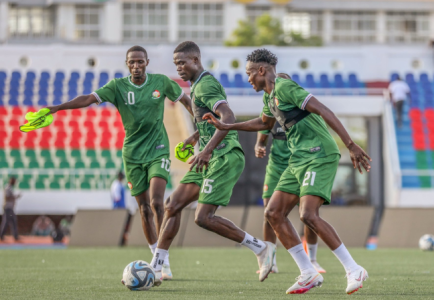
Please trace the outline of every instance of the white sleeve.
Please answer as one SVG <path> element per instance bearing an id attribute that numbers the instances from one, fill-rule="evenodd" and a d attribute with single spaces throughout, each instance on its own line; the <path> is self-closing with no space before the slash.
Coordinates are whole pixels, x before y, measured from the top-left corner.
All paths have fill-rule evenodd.
<path id="1" fill-rule="evenodd" d="M 117 180 L 113 182 L 111 188 L 111 194 L 112 198 L 116 201 L 119 201 L 121 198 L 121 188 L 120 184 Z"/>

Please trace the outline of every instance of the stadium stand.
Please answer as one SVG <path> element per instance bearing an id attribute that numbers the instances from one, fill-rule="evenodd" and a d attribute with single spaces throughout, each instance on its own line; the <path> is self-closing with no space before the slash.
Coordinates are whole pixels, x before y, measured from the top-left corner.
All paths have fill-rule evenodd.
<path id="1" fill-rule="evenodd" d="M 395 114 L 395 123 L 401 170 L 434 170 L 434 104 L 433 91 L 434 83 L 426 73 L 421 73 L 418 81 L 413 73 L 407 73 L 404 77 L 410 88 L 411 100 L 409 105 L 404 106 L 403 124 L 401 128 L 397 126 Z M 434 186 L 431 176 L 407 175 L 403 174 L 402 181 L 403 188 L 430 188 Z M 398 73 L 392 73 L 391 80 L 397 79 Z"/>

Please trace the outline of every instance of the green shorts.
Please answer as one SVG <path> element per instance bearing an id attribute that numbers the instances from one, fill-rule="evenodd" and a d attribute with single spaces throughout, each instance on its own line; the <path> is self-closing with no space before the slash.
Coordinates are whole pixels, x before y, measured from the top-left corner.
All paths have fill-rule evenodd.
<path id="1" fill-rule="evenodd" d="M 167 183 L 169 176 L 171 163 L 169 155 L 165 154 L 147 163 L 139 164 L 124 161 L 124 164 L 126 176 L 128 183 L 128 187 L 130 188 L 132 196 L 137 196 L 149 189 L 150 182 L 151 178 L 155 177 L 159 177 L 165 179 Z"/>
<path id="2" fill-rule="evenodd" d="M 266 173 L 264 182 L 262 198 L 264 199 L 271 198 L 272 195 L 279 181 L 281 176 L 284 172 L 288 166 L 288 164 L 282 165 L 283 164 L 278 164 L 274 162 L 271 160 L 269 160 L 266 169 Z"/>
<path id="3" fill-rule="evenodd" d="M 330 204 L 331 198 L 331 193 L 335 177 L 339 163 L 340 155 L 338 154 L 334 154 L 328 156 L 312 160 L 302 165 L 294 167 L 288 167 L 282 175 L 275 189 L 277 191 L 281 191 L 297 195 L 300 197 L 307 195 L 313 195 L 318 196 L 324 199 L 324 205 Z"/>
<path id="4" fill-rule="evenodd" d="M 189 171 L 180 182 L 184 184 L 194 183 L 201 187 L 198 202 L 205 204 L 210 204 L 218 206 L 226 206 L 229 204 L 233 188 L 238 180 L 244 168 L 245 162 L 244 154 L 241 149 L 236 148 L 223 155 L 211 161 L 208 168 L 201 173 L 197 173 L 194 171 Z"/>

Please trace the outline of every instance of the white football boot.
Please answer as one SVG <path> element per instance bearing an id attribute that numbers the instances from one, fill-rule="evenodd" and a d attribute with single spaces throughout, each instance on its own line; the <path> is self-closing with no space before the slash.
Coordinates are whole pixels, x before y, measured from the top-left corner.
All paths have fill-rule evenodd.
<path id="1" fill-rule="evenodd" d="M 326 270 L 321 267 L 317 261 L 311 261 L 312 264 L 318 273 L 326 273 Z"/>
<path id="2" fill-rule="evenodd" d="M 303 294 L 307 292 L 311 289 L 317 287 L 321 287 L 322 284 L 324 279 L 323 278 L 321 274 L 317 273 L 309 273 L 311 274 L 306 274 L 298 276 L 296 279 L 297 280 L 295 284 L 289 288 L 286 292 L 286 294 Z"/>
<path id="3" fill-rule="evenodd" d="M 363 288 L 363 282 L 368 278 L 368 274 L 366 270 L 362 267 L 360 265 L 357 269 L 351 272 L 347 273 L 346 278 L 347 276 L 347 284 L 346 293 L 348 294 L 352 294 L 359 290 L 359 288 Z"/>
<path id="4" fill-rule="evenodd" d="M 270 242 L 265 242 L 266 246 L 266 248 L 260 253 L 257 256 L 259 268 L 259 279 L 261 282 L 265 280 L 270 272 L 272 271 L 273 264 L 273 260 L 275 255 L 276 248 L 275 244 L 274 244 Z"/>
<path id="5" fill-rule="evenodd" d="M 170 267 L 170 265 L 163 264 L 162 269 L 162 279 L 165 280 L 171 280 L 173 277 Z"/>
<path id="6" fill-rule="evenodd" d="M 157 287 L 161 285 L 162 283 L 162 273 L 160 269 L 160 271 L 156 271 L 154 270 L 155 275 L 154 286 L 158 286 Z"/>
<path id="7" fill-rule="evenodd" d="M 278 269 L 277 265 L 273 265 L 273 266 L 270 273 L 278 273 Z M 260 274 L 260 270 L 258 270 L 257 269 L 256 274 Z"/>

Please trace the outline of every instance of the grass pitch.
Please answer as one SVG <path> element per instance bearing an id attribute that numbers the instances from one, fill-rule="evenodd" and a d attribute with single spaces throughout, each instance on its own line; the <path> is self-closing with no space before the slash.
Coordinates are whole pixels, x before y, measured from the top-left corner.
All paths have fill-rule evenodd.
<path id="1" fill-rule="evenodd" d="M 0 299 L 231 299 L 286 299 L 291 298 L 314 299 L 344 299 L 349 297 L 361 299 L 434 299 L 434 252 L 424 252 L 416 250 L 382 250 L 369 251 L 362 249 L 350 249 L 356 260 L 368 270 L 370 277 L 361 290 L 353 295 L 349 296 L 345 294 L 346 280 L 343 268 L 331 252 L 323 247 L 319 249 L 318 260 L 327 271 L 323 287 L 313 289 L 305 295 L 285 295 L 286 289 L 295 282 L 295 277 L 299 275 L 297 267 L 288 253 L 282 248 L 278 248 L 277 259 L 280 274 L 270 274 L 268 279 L 262 283 L 258 281 L 256 258 L 248 249 L 226 248 L 221 249 L 195 248 L 170 249 L 170 259 L 174 280 L 167 282 L 146 292 L 131 292 L 120 283 L 123 268 L 130 262 L 139 259 L 151 261 L 149 248 L 112 248 L 90 249 L 73 248 L 64 250 L 0 250 Z"/>

